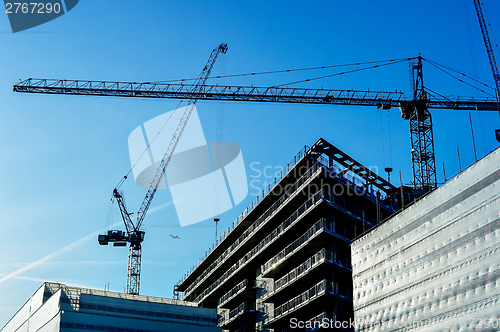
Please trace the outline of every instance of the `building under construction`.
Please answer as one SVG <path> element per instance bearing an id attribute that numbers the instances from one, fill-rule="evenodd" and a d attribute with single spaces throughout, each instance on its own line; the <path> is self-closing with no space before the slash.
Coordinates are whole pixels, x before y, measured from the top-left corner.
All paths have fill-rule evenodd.
<path id="1" fill-rule="evenodd" d="M 296 155 L 286 168 L 245 211 L 180 281 L 174 291 L 183 293 L 184 300 L 195 302 L 200 306 L 217 309 L 219 316 L 218 326 L 230 331 L 266 331 L 309 330 L 325 327 L 324 322 L 347 322 L 353 318 L 353 291 L 350 246 L 352 240 L 376 225 L 384 219 L 396 212 L 398 201 L 392 193 L 401 192 L 388 182 L 325 140 L 321 139 L 310 148 L 306 147 Z"/>

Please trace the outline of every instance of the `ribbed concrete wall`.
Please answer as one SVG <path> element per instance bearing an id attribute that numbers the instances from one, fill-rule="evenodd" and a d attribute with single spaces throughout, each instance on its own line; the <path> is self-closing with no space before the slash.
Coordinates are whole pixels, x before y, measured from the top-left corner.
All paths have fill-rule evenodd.
<path id="1" fill-rule="evenodd" d="M 358 324 L 355 331 L 466 331 L 475 329 L 499 332 L 500 316 L 500 149 L 497 149 L 434 192 L 352 244 L 355 320 Z"/>

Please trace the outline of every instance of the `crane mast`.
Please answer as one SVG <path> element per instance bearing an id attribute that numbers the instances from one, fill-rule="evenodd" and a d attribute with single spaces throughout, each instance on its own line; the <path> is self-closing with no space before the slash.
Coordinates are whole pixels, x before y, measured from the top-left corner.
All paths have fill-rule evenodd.
<path id="1" fill-rule="evenodd" d="M 161 160 L 160 165 L 153 178 L 143 201 L 136 215 L 136 223 L 133 222 L 126 207 L 123 193 L 116 188 L 113 191 L 113 196 L 117 202 L 127 233 L 126 238 L 121 231 L 109 231 L 107 235 L 99 235 L 98 239 L 100 244 L 107 244 L 114 241 L 114 245 L 122 245 L 127 242 L 130 243 L 128 259 L 127 286 L 125 291 L 129 294 L 139 295 L 141 264 L 142 248 L 141 244 L 144 239 L 145 232 L 141 230 L 142 224 L 160 183 L 164 175 L 191 115 L 197 100 L 196 96 L 200 91 L 208 78 L 219 54 L 227 52 L 227 44 L 221 44 L 211 52 L 209 59 L 207 63 L 191 88 L 190 91 L 192 97 L 185 108 L 178 125 L 170 142 Z"/>
<path id="2" fill-rule="evenodd" d="M 410 134 L 413 177 L 414 177 L 413 184 L 414 188 L 424 193 L 432 190 L 437 187 L 433 133 L 432 118 L 427 106 L 427 94 L 424 88 L 422 65 L 422 57 L 419 56 L 417 62 L 412 64 L 413 92 L 413 102 L 408 113 L 402 112 L 402 117 L 410 120 Z"/>

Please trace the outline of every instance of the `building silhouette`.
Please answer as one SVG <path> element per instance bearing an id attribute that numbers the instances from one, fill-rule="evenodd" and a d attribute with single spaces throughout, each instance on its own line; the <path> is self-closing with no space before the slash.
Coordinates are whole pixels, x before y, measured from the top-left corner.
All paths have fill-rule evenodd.
<path id="1" fill-rule="evenodd" d="M 185 300 L 194 302 L 203 307 L 217 308 L 219 316 L 218 326 L 227 331 L 256 331 L 316 330 L 322 327 L 330 329 L 335 321 L 346 322 L 353 319 L 353 291 L 350 246 L 352 240 L 375 226 L 381 221 L 395 212 L 398 202 L 393 194 L 400 191 L 382 178 L 373 170 L 364 166 L 325 140 L 320 138 L 311 148 L 306 147 L 296 155 L 288 165 L 179 282 L 174 288 L 174 292 L 182 292 Z"/>

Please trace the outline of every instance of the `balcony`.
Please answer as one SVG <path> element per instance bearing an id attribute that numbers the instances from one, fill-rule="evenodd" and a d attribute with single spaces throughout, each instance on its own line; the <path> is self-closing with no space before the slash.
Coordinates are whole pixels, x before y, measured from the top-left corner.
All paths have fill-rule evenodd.
<path id="1" fill-rule="evenodd" d="M 339 289 L 338 284 L 328 281 L 324 279 L 309 289 L 286 302 L 276 307 L 275 308 L 272 316 L 268 317 L 264 324 L 265 328 L 275 328 L 280 325 L 278 322 L 293 312 L 296 312 L 306 307 L 312 302 L 321 300 L 324 295 L 328 295 L 333 296 L 341 300 L 352 302 L 348 289 L 344 290 Z M 332 305 L 331 297 L 324 300 L 324 305 Z"/>
<path id="2" fill-rule="evenodd" d="M 275 302 L 276 295 L 281 293 L 285 288 L 305 276 L 314 269 L 318 267 L 323 263 L 327 262 L 334 266 L 339 267 L 348 273 L 352 272 L 348 265 L 348 261 L 347 257 L 340 258 L 336 252 L 324 248 L 322 249 L 282 277 L 273 282 L 273 289 L 262 297 L 262 302 Z M 320 272 L 319 275 L 325 275 Z"/>
<path id="3" fill-rule="evenodd" d="M 255 327 L 255 310 L 247 308 L 246 302 L 243 302 L 236 308 L 230 311 L 229 310 L 229 314 L 220 316 L 218 320 L 218 326 L 224 328 L 222 329 L 227 329 L 233 331 L 245 325 Z"/>
<path id="4" fill-rule="evenodd" d="M 262 276 L 267 277 L 273 277 L 275 273 L 276 268 L 310 244 L 310 241 L 321 233 L 325 231 L 339 240 L 347 244 L 351 244 L 351 241 L 339 234 L 335 233 L 335 223 L 332 221 L 325 218 L 322 218 L 317 222 L 307 231 L 293 242 L 283 249 L 277 254 L 270 259 L 261 266 Z M 322 246 L 323 242 L 318 240 L 317 243 Z"/>
<path id="5" fill-rule="evenodd" d="M 244 279 L 244 280 L 231 289 L 231 290 L 218 299 L 218 308 L 228 308 L 234 305 L 234 301 L 243 301 L 241 300 L 250 301 L 255 301 L 255 297 L 256 289 L 254 281 L 249 281 L 248 279 Z"/>

